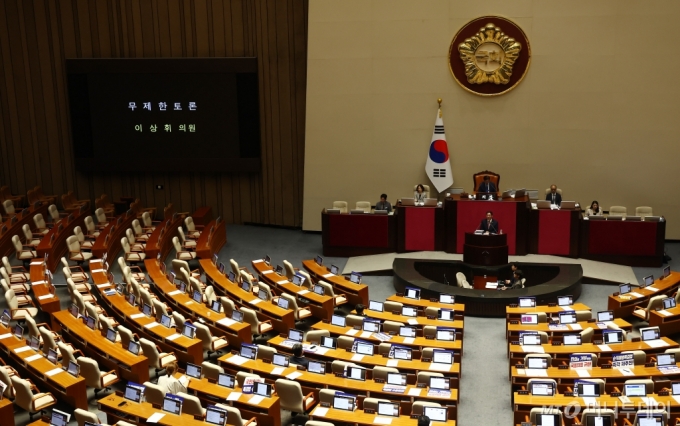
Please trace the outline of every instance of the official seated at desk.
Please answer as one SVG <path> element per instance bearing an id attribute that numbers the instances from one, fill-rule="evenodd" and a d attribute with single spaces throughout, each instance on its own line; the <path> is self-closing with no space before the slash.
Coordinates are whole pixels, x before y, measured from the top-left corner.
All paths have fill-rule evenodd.
<path id="1" fill-rule="evenodd" d="M 383 194 L 380 195 L 380 200 L 375 206 L 375 210 L 383 210 L 389 213 L 392 211 L 392 207 L 391 203 L 387 201 L 387 195 L 383 193 Z"/>
<path id="2" fill-rule="evenodd" d="M 603 214 L 602 210 L 600 209 L 598 201 L 593 201 L 590 206 L 586 211 L 584 215 L 585 217 L 594 216 L 602 216 Z"/>
<path id="3" fill-rule="evenodd" d="M 483 178 L 483 182 L 478 186 L 477 191 L 477 192 L 484 193 L 495 193 L 497 192 L 497 188 L 494 182 L 491 181 L 489 176 L 485 175 Z"/>
<path id="4" fill-rule="evenodd" d="M 560 206 L 562 200 L 561 189 L 558 189 L 555 184 L 551 185 L 549 191 L 547 191 L 545 200 L 550 201 L 551 205 L 555 205 Z"/>
<path id="5" fill-rule="evenodd" d="M 511 290 L 524 288 L 524 284 L 526 280 L 524 279 L 522 270 L 516 269 L 513 273 L 513 280 L 506 280 L 504 286 L 498 288 L 501 290 Z"/>
<path id="6" fill-rule="evenodd" d="M 415 189 L 414 194 L 414 202 L 417 203 L 424 203 L 429 196 L 429 187 L 427 191 L 424 186 L 425 185 L 419 184 L 418 184 Z"/>
<path id="7" fill-rule="evenodd" d="M 497 220 L 493 219 L 493 211 L 487 211 L 486 218 L 482 220 L 478 229 L 482 231 L 485 235 L 492 234 L 497 234 L 499 231 L 499 224 Z"/>
<path id="8" fill-rule="evenodd" d="M 166 375 L 158 378 L 158 385 L 162 388 L 164 392 L 176 395 L 180 392 L 186 393 L 187 389 L 185 385 L 178 379 L 174 375 L 177 370 L 178 370 L 178 366 L 176 362 L 172 362 L 165 367 Z"/>

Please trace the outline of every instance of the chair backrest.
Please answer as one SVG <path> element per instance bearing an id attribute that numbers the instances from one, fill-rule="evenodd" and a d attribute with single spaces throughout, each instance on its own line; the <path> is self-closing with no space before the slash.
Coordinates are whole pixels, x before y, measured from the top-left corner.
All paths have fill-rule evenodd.
<path id="1" fill-rule="evenodd" d="M 587 328 L 583 330 L 579 333 L 581 337 L 581 342 L 584 343 L 592 343 L 592 340 L 594 335 L 594 331 L 593 327 L 587 327 Z"/>
<path id="2" fill-rule="evenodd" d="M 246 422 L 242 417 L 239 409 L 237 408 L 220 404 L 216 404 L 227 411 L 227 424 L 237 426 L 245 426 Z"/>
<path id="3" fill-rule="evenodd" d="M 260 359 L 272 360 L 274 355 L 274 354 L 278 353 L 277 349 L 270 346 L 262 345 L 258 344 L 257 358 Z"/>
<path id="4" fill-rule="evenodd" d="M 362 327 L 363 325 L 364 318 L 360 316 L 350 314 L 346 316 L 346 325 L 350 327 L 354 327 L 359 326 L 357 327 Z"/>
<path id="5" fill-rule="evenodd" d="M 283 263 L 286 276 L 289 280 L 292 280 L 296 272 L 293 266 L 289 261 L 283 259 Z"/>
<path id="6" fill-rule="evenodd" d="M 51 217 L 54 222 L 58 221 L 60 218 L 58 210 L 56 206 L 57 205 L 52 204 L 48 207 L 48 211 Z"/>
<path id="7" fill-rule="evenodd" d="M 202 373 L 205 378 L 216 380 L 218 379 L 219 375 L 224 373 L 224 369 L 220 366 L 209 362 L 205 360 L 202 364 Z"/>
<path id="8" fill-rule="evenodd" d="M 304 396 L 300 384 L 294 381 L 281 378 L 276 380 L 275 385 L 276 391 L 281 403 L 281 409 L 290 411 L 303 413 L 305 411 L 304 406 Z"/>
<path id="9" fill-rule="evenodd" d="M 348 203 L 345 201 L 333 201 L 332 206 L 333 209 L 339 209 L 341 214 L 342 213 L 347 213 L 348 211 Z"/>
<path id="10" fill-rule="evenodd" d="M 167 314 L 167 305 L 156 298 L 155 297 L 152 301 L 153 303 L 153 307 L 155 319 L 156 319 L 159 323 L 163 314 Z"/>
<path id="11" fill-rule="evenodd" d="M 51 331 L 40 325 L 39 331 L 43 341 L 43 351 L 45 352 L 50 349 L 58 350 L 57 344 Z"/>
<path id="12" fill-rule="evenodd" d="M 384 301 L 384 310 L 387 312 L 399 312 L 401 315 L 401 311 L 403 307 L 403 304 L 399 302 L 388 301 Z"/>
<path id="13" fill-rule="evenodd" d="M 331 297 L 335 297 L 335 294 L 332 285 L 324 281 L 321 280 L 317 282 L 317 284 L 324 288 L 324 294 L 327 296 Z"/>
<path id="14" fill-rule="evenodd" d="M 651 394 L 654 393 L 654 384 L 653 380 L 649 379 L 629 379 L 624 382 L 624 385 L 629 384 L 643 384 L 645 385 L 645 389 L 647 394 Z"/>
<path id="15" fill-rule="evenodd" d="M 399 370 L 397 368 L 391 367 L 374 366 L 372 371 L 374 371 L 372 375 L 374 380 L 377 378 L 378 379 L 386 380 L 389 373 L 399 373 Z"/>
<path id="16" fill-rule="evenodd" d="M 231 317 L 232 314 L 235 309 L 236 311 L 236 307 L 233 301 L 234 300 L 232 300 L 226 297 L 220 297 L 220 301 L 222 306 L 223 312 L 226 316 Z"/>
<path id="17" fill-rule="evenodd" d="M 140 235 L 144 233 L 140 223 L 138 219 L 134 219 L 132 222 L 132 228 L 134 232 L 135 235 Z"/>
<path id="18" fill-rule="evenodd" d="M 15 236 L 12 236 L 11 240 L 13 244 L 14 248 L 17 253 L 17 254 L 23 250 L 23 245 L 18 235 L 13 235 Z"/>
<path id="19" fill-rule="evenodd" d="M 128 346 L 130 341 L 134 340 L 134 337 L 132 332 L 126 327 L 122 325 L 117 326 L 117 330 L 121 339 L 121 344 L 123 348 L 127 349 Z"/>
<path id="20" fill-rule="evenodd" d="M 627 208 L 623 206 L 610 206 L 608 215 L 611 216 L 621 216 L 626 217 L 627 213 Z"/>
<path id="21" fill-rule="evenodd" d="M 419 384 L 424 384 L 429 385 L 430 376 L 431 377 L 443 377 L 442 373 L 423 371 L 421 371 L 417 373 L 417 378 L 416 383 Z"/>
<path id="22" fill-rule="evenodd" d="M 259 283 L 258 281 L 258 289 L 264 291 L 267 296 L 267 300 L 271 301 L 273 299 L 273 295 L 269 286 L 269 285 L 260 281 Z"/>
<path id="23" fill-rule="evenodd" d="M 93 234 L 96 230 L 95 224 L 93 219 L 92 216 L 86 216 L 84 220 L 84 223 L 86 227 L 88 234 Z"/>
<path id="24" fill-rule="evenodd" d="M 32 407 L 33 395 L 30 384 L 27 380 L 25 380 L 15 375 L 11 377 L 12 382 L 15 392 L 15 398 L 14 403 L 23 409 L 32 413 L 33 409 Z"/>
<path id="25" fill-rule="evenodd" d="M 126 237 L 122 237 L 124 238 L 121 238 L 121 246 L 123 249 L 125 254 L 129 254 L 131 252 L 131 248 L 128 240 Z M 173 238 L 173 244 L 175 239 L 176 241 L 176 237 Z M 181 252 L 181 248 L 180 246 L 180 250 Z"/>
<path id="26" fill-rule="evenodd" d="M 69 252 L 80 252 L 81 250 L 80 244 L 77 237 L 73 235 L 74 236 L 69 236 L 66 240 Z"/>
<path id="27" fill-rule="evenodd" d="M 144 224 L 145 227 L 152 227 L 153 224 L 152 219 L 149 213 L 147 212 L 143 212 L 142 215 L 142 220 Z"/>
<path id="28" fill-rule="evenodd" d="M 184 220 L 185 225 L 187 229 L 187 231 L 192 232 L 196 231 L 195 223 L 194 222 L 192 217 L 191 216 L 187 216 Z"/>
<path id="29" fill-rule="evenodd" d="M 24 224 L 22 227 L 22 231 L 25 239 L 26 239 L 27 243 L 30 243 L 33 236 L 29 225 L 28 224 Z"/>
<path id="30" fill-rule="evenodd" d="M 178 230 L 177 234 L 181 242 L 184 243 L 188 240 L 187 239 L 182 227 L 180 226 L 176 229 Z"/>
<path id="31" fill-rule="evenodd" d="M 182 412 L 187 414 L 199 416 L 204 416 L 206 411 L 201 405 L 200 401 L 197 396 L 186 394 L 188 393 L 180 392 L 176 395 L 181 398 L 183 398 Z"/>
<path id="32" fill-rule="evenodd" d="M 108 221 L 104 211 L 102 208 L 97 208 L 95 211 L 95 215 L 98 223 L 101 224 L 107 223 Z"/>
<path id="33" fill-rule="evenodd" d="M 354 338 L 349 336 L 338 336 L 337 341 L 337 345 L 339 349 L 351 350 L 352 347 L 354 343 Z"/>
<path id="34" fill-rule="evenodd" d="M 576 312 L 575 310 L 576 320 L 579 321 L 587 321 L 591 319 L 592 317 L 592 312 L 589 310 L 577 310 Z"/>
<path id="35" fill-rule="evenodd" d="M 400 322 L 386 320 L 383 324 L 383 331 L 386 333 L 390 333 L 395 335 L 399 335 L 400 328 L 404 326 L 404 324 Z"/>
<path id="36" fill-rule="evenodd" d="M 371 211 L 371 203 L 367 201 L 358 201 L 357 203 L 356 201 L 355 209 L 358 210 L 362 210 L 366 213 L 370 213 Z"/>
<path id="37" fill-rule="evenodd" d="M 431 402 L 425 401 L 415 401 L 412 406 L 412 410 L 411 414 L 414 415 L 422 415 L 424 410 L 423 411 L 424 407 L 440 407 L 442 406 L 438 403 Z"/>
<path id="38" fill-rule="evenodd" d="M 430 198 L 430 189 L 429 185 L 423 184 L 422 185 L 424 189 L 423 191 L 423 195 L 424 193 L 426 198 Z M 414 184 L 413 188 L 414 194 L 417 190 L 418 184 Z"/>
<path id="39" fill-rule="evenodd" d="M 288 301 L 288 309 L 293 310 L 295 315 L 295 318 L 298 319 L 298 307 L 296 299 L 292 295 L 285 293 L 284 293 L 280 296 Z"/>
<path id="40" fill-rule="evenodd" d="M 332 404 L 335 396 L 336 390 L 330 389 L 320 389 L 319 392 L 319 398 L 320 402 L 325 403 Z"/>
<path id="41" fill-rule="evenodd" d="M 243 320 L 247 323 L 251 325 L 251 332 L 255 335 L 259 334 L 259 326 L 260 322 L 257 316 L 255 311 L 249 308 L 241 307 L 240 310 L 243 314 Z"/>
<path id="42" fill-rule="evenodd" d="M 40 337 L 40 333 L 34 319 L 30 316 L 28 314 L 25 318 L 26 323 L 28 326 L 28 332 L 29 336 L 34 337 Z"/>
<path id="43" fill-rule="evenodd" d="M 545 189 L 545 195 L 548 195 L 551 191 L 550 187 L 549 187 Z M 562 190 L 559 188 L 557 188 L 555 192 L 559 194 L 562 195 Z"/>
<path id="44" fill-rule="evenodd" d="M 314 343 L 316 344 L 320 343 L 322 337 L 330 337 L 330 332 L 327 330 L 311 330 L 306 333 L 305 340 L 306 341 L 310 343 Z"/>
<path id="45" fill-rule="evenodd" d="M 646 206 L 640 206 L 636 207 L 635 212 L 636 216 L 644 217 L 653 215 L 653 211 L 652 207 Z"/>
<path id="46" fill-rule="evenodd" d="M 77 362 L 80 366 L 80 373 L 84 378 L 87 386 L 92 387 L 98 389 L 102 387 L 101 382 L 101 373 L 98 365 L 96 361 L 91 358 L 82 356 L 77 359 Z"/>
<path id="47" fill-rule="evenodd" d="M 176 252 L 178 253 L 182 251 L 182 247 L 179 241 L 178 237 L 174 236 L 172 239 L 173 246 Z"/>
<path id="48" fill-rule="evenodd" d="M 149 366 L 156 368 L 160 368 L 160 355 L 157 348 L 155 344 L 149 340 L 144 338 L 140 338 L 139 341 L 145 357 L 147 357 L 149 361 Z"/>
<path id="49" fill-rule="evenodd" d="M 173 259 L 171 263 L 172 264 L 173 272 L 179 277 L 183 276 L 181 270 L 183 268 L 187 271 L 191 270 L 187 262 L 183 260 L 175 259 Z"/>
<path id="50" fill-rule="evenodd" d="M 363 400 L 363 406 L 364 410 L 369 409 L 375 410 L 376 413 L 377 411 L 379 402 L 390 402 L 390 400 L 388 399 L 376 398 L 372 397 L 368 397 Z"/>
<path id="51" fill-rule="evenodd" d="M 563 415 L 559 409 L 551 408 L 537 407 L 531 409 L 530 414 L 530 421 L 536 425 L 538 416 L 545 414 L 559 414 L 560 418 L 559 425 L 564 424 L 562 419 Z"/>
<path id="52" fill-rule="evenodd" d="M 125 232 L 125 234 L 130 244 L 135 244 L 135 236 L 133 230 L 130 228 L 128 228 Z"/>
<path id="53" fill-rule="evenodd" d="M 198 321 L 193 324 L 196 328 L 196 337 L 201 340 L 203 349 L 205 351 L 211 350 L 212 335 L 208 327 Z"/>
<path id="54" fill-rule="evenodd" d="M 243 387 L 243 384 L 246 378 L 252 377 L 253 378 L 260 378 L 260 376 L 256 374 L 249 373 L 240 371 L 236 375 L 236 380 L 238 387 Z"/>
<path id="55" fill-rule="evenodd" d="M 57 345 L 60 355 L 61 353 L 62 360 L 61 360 L 63 367 L 68 367 L 70 361 L 77 362 L 77 361 L 74 355 L 74 351 L 72 347 L 62 342 L 58 342 Z"/>
<path id="56" fill-rule="evenodd" d="M 217 296 L 212 285 L 208 285 L 210 286 L 206 286 L 204 293 L 205 299 L 206 297 L 206 302 L 210 305 L 216 300 Z"/>
<path id="57" fill-rule="evenodd" d="M 15 213 L 15 209 L 12 200 L 5 200 L 3 203 L 3 207 L 6 215 L 14 215 Z"/>
<path id="58" fill-rule="evenodd" d="M 12 381 L 8 373 L 9 370 L 3 369 L 5 368 L 0 368 L 0 381 L 6 385 L 3 395 L 5 398 L 14 399 L 15 397 L 15 393 L 14 388 L 12 384 Z"/>
<path id="59" fill-rule="evenodd" d="M 500 175 L 490 171 L 487 170 L 473 174 L 473 187 L 476 192 L 479 187 L 484 181 L 484 176 L 489 176 L 490 182 L 494 183 L 498 192 L 500 189 L 499 183 L 500 181 Z"/>
<path id="60" fill-rule="evenodd" d="M 143 384 L 145 387 L 145 399 L 147 403 L 156 404 L 162 406 L 163 402 L 166 392 L 163 387 L 148 381 Z"/>
<path id="61" fill-rule="evenodd" d="M 37 229 L 43 229 L 47 228 L 47 226 L 43 216 L 41 213 L 37 213 L 39 214 L 34 215 L 33 220 L 35 224 Z"/>
<path id="62" fill-rule="evenodd" d="M 651 298 L 650 299 L 647 308 L 647 320 L 649 317 L 649 313 L 656 310 L 661 307 L 663 306 L 663 300 L 669 296 L 666 295 L 658 295 L 660 296 L 655 296 Z"/>

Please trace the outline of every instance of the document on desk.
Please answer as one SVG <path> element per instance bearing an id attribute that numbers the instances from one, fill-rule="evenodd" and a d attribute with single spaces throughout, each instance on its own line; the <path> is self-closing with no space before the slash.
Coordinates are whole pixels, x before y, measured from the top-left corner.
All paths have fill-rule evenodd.
<path id="1" fill-rule="evenodd" d="M 388 417 L 376 416 L 373 421 L 373 424 L 377 424 L 390 425 L 392 422 L 393 417 Z"/>
<path id="2" fill-rule="evenodd" d="M 641 397 L 642 402 L 644 402 L 646 406 L 651 407 L 658 406 L 659 404 L 655 399 L 654 397 Z"/>
<path id="3" fill-rule="evenodd" d="M 408 319 L 407 322 L 409 325 L 417 325 L 419 320 L 411 318 L 413 319 Z"/>
<path id="4" fill-rule="evenodd" d="M 599 351 L 606 352 L 611 352 L 612 350 L 612 349 L 609 345 L 605 344 L 601 344 L 596 346 L 601 350 Z"/>
<path id="5" fill-rule="evenodd" d="M 386 364 L 387 367 L 397 367 L 399 362 L 399 360 L 395 359 L 389 359 Z"/>
<path id="6" fill-rule="evenodd" d="M 370 338 L 372 334 L 372 332 L 368 331 L 363 331 L 360 335 L 361 338 Z"/>
<path id="7" fill-rule="evenodd" d="M 54 295 L 50 294 L 46 294 L 48 295 L 43 295 L 38 297 L 38 301 L 39 300 L 49 299 L 54 297 Z"/>
<path id="8" fill-rule="evenodd" d="M 146 421 L 146 423 L 156 423 L 165 416 L 165 413 L 155 412 L 157 413 L 152 414 Z"/>
<path id="9" fill-rule="evenodd" d="M 45 284 L 45 281 L 43 280 L 39 281 L 35 281 L 31 283 L 31 286 L 35 286 Z"/>
<path id="10" fill-rule="evenodd" d="M 323 275 L 323 278 L 330 278 L 335 276 L 335 274 L 330 273 L 326 273 L 328 274 Z"/>
<path id="11" fill-rule="evenodd" d="M 145 317 L 145 314 L 143 313 L 136 313 L 138 314 L 134 314 L 130 315 L 131 320 L 132 319 L 136 319 Z"/>
<path id="12" fill-rule="evenodd" d="M 29 363 L 43 358 L 41 354 L 37 354 L 33 355 L 24 359 L 24 361 L 28 362 Z"/>
<path id="13" fill-rule="evenodd" d="M 252 305 L 256 305 L 259 304 L 262 300 L 263 299 L 256 298 L 248 302 Z"/>
<path id="14" fill-rule="evenodd" d="M 354 354 L 351 358 L 352 361 L 361 361 L 363 359 L 364 355 L 360 354 Z"/>
<path id="15" fill-rule="evenodd" d="M 66 371 L 61 368 L 55 368 L 51 370 L 50 370 L 45 373 L 46 376 L 52 376 L 60 373 Z"/>
<path id="16" fill-rule="evenodd" d="M 29 346 L 25 346 L 14 349 L 15 354 L 16 353 L 20 353 L 29 350 L 31 350 L 31 347 Z"/>
<path id="17" fill-rule="evenodd" d="M 298 291 L 297 294 L 299 295 L 303 295 L 309 293 L 309 290 L 303 289 L 305 290 Z"/>
<path id="18" fill-rule="evenodd" d="M 154 321 L 148 324 L 144 325 L 145 328 L 150 329 L 155 327 L 159 325 L 160 324 Z"/>
<path id="19" fill-rule="evenodd" d="M 589 370 L 585 369 L 575 369 L 575 370 L 579 377 L 591 377 Z"/>
<path id="20" fill-rule="evenodd" d="M 351 329 L 345 332 L 346 335 L 354 336 L 355 335 L 360 331 L 356 329 Z"/>
<path id="21" fill-rule="evenodd" d="M 275 272 L 272 270 L 266 270 L 268 271 L 263 271 L 263 274 L 271 274 Z"/>
<path id="22" fill-rule="evenodd" d="M 516 371 L 518 375 L 526 375 L 526 373 L 524 369 L 522 369 L 518 368 Z"/>
<path id="23" fill-rule="evenodd" d="M 303 375 L 301 372 L 295 371 L 285 376 L 290 380 L 294 380 Z"/>
<path id="24" fill-rule="evenodd" d="M 410 396 L 420 396 L 421 392 L 423 388 L 415 388 L 415 387 L 409 389 L 408 394 Z"/>
<path id="25" fill-rule="evenodd" d="M 92 272 L 90 273 L 94 273 L 105 272 L 105 269 L 95 269 L 90 271 Z"/>
<path id="26" fill-rule="evenodd" d="M 413 344 L 416 338 L 406 337 L 403 339 L 403 343 L 406 344 Z"/>
<path id="27" fill-rule="evenodd" d="M 635 374 L 631 369 L 627 368 L 617 368 L 617 369 L 622 375 L 627 376 L 634 376 Z"/>
<path id="28" fill-rule="evenodd" d="M 527 368 L 529 369 L 525 369 L 525 372 L 526 376 L 531 377 L 548 377 L 548 374 L 546 369 L 537 369 Z"/>
<path id="29" fill-rule="evenodd" d="M 31 266 L 41 265 L 45 262 L 41 261 L 35 261 L 30 263 Z M 92 272 L 94 272 L 93 270 Z"/>
<path id="30" fill-rule="evenodd" d="M 180 337 L 181 335 L 182 334 L 175 333 L 165 338 L 165 340 L 168 340 L 172 341 Z"/>
<path id="31" fill-rule="evenodd" d="M 233 363 L 231 364 L 241 365 L 248 361 L 248 359 L 240 356 L 241 355 L 235 355 L 225 360 L 228 362 Z"/>
<path id="32" fill-rule="evenodd" d="M 230 318 L 224 317 L 226 318 L 220 319 L 222 320 L 217 321 L 217 324 L 223 325 L 228 327 L 234 324 L 237 321 L 235 321 Z"/>
<path id="33" fill-rule="evenodd" d="M 663 316 L 669 316 L 673 315 L 672 313 L 664 309 L 664 310 L 657 311 L 657 313 Z"/>
<path id="34" fill-rule="evenodd" d="M 521 345 L 522 349 L 524 353 L 545 353 L 545 352 L 544 348 L 540 345 Z"/>
<path id="35" fill-rule="evenodd" d="M 285 284 L 290 282 L 286 279 L 284 280 L 277 281 L 277 284 Z"/>
<path id="36" fill-rule="evenodd" d="M 328 352 L 329 348 L 323 347 L 318 347 L 315 353 L 321 355 L 327 354 L 325 353 Z"/>
<path id="37" fill-rule="evenodd" d="M 328 409 L 327 407 L 323 407 L 317 406 L 317 408 L 313 411 L 312 415 L 314 416 L 318 416 L 325 417 L 328 411 Z"/>
<path id="38" fill-rule="evenodd" d="M 12 337 L 12 333 L 6 333 L 1 335 L 0 336 L 0 340 L 5 339 L 11 337 Z"/>
<path id="39" fill-rule="evenodd" d="M 263 396 L 259 395 L 254 395 L 249 399 L 249 403 L 255 405 L 259 404 L 264 398 Z"/>
<path id="40" fill-rule="evenodd" d="M 643 297 L 643 295 L 639 293 L 635 292 L 631 292 L 626 294 L 632 297 L 637 297 L 635 298 Z"/>
<path id="41" fill-rule="evenodd" d="M 97 288 L 101 289 L 102 288 L 109 287 L 111 284 L 107 282 L 108 283 L 105 283 L 97 285 Z"/>
<path id="42" fill-rule="evenodd" d="M 562 310 L 566 311 L 570 311 L 574 310 L 572 306 L 570 305 L 566 305 L 568 306 L 561 306 Z"/>
<path id="43" fill-rule="evenodd" d="M 259 259 L 257 260 L 253 260 L 252 263 L 255 264 L 264 262 L 264 260 L 263 259 Z"/>
<path id="44" fill-rule="evenodd" d="M 570 326 L 572 330 L 582 330 L 582 326 L 581 325 L 577 323 L 574 323 L 569 325 Z"/>
<path id="45" fill-rule="evenodd" d="M 651 286 L 645 287 L 647 290 L 655 292 L 659 291 L 659 289 L 655 287 Z"/>
<path id="46" fill-rule="evenodd" d="M 583 397 L 584 405 L 585 406 L 591 407 L 592 406 L 598 406 L 597 399 L 598 398 L 592 397 Z"/>
<path id="47" fill-rule="evenodd" d="M 433 363 L 435 362 L 431 363 L 430 362 L 429 370 L 438 371 L 450 371 L 451 367 L 451 364 Z"/>
<path id="48" fill-rule="evenodd" d="M 646 343 L 649 347 L 654 348 L 658 348 L 668 346 L 670 345 L 663 340 L 661 339 L 656 339 L 654 340 L 650 340 L 643 342 Z"/>
<path id="49" fill-rule="evenodd" d="M 170 292 L 169 291 L 168 296 L 174 296 L 182 293 L 181 292 L 180 290 L 175 290 Z"/>
<path id="50" fill-rule="evenodd" d="M 232 392 L 226 397 L 227 401 L 235 401 L 239 399 L 241 397 L 242 393 L 240 392 Z"/>
<path id="51" fill-rule="evenodd" d="M 275 367 L 271 372 L 270 374 L 275 375 L 281 375 L 285 369 L 284 367 Z"/>

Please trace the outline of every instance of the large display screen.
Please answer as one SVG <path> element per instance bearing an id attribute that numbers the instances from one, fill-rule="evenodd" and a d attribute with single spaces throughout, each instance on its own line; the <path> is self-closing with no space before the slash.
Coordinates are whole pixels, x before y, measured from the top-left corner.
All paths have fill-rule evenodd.
<path id="1" fill-rule="evenodd" d="M 76 168 L 80 170 L 117 171 L 258 171 L 260 166 L 260 132 L 257 58 L 184 58 L 180 59 L 74 59 L 66 61 L 72 136 Z"/>

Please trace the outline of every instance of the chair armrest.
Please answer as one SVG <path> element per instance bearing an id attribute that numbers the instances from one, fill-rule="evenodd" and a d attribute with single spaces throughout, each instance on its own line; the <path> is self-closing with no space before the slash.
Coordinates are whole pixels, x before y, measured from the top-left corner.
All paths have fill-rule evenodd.
<path id="1" fill-rule="evenodd" d="M 79 349 L 75 349 L 74 352 L 74 354 L 77 353 L 80 355 L 78 356 L 84 356 L 83 352 Z"/>
<path id="2" fill-rule="evenodd" d="M 247 426 L 253 424 L 257 424 L 257 420 L 256 417 L 253 417 L 247 421 L 244 425 L 245 426 Z"/>
<path id="3" fill-rule="evenodd" d="M 314 404 L 316 401 L 314 397 L 314 393 L 312 392 L 311 392 L 305 396 L 304 399 L 305 400 L 311 397 L 312 399 L 311 404 Z M 307 405 L 305 408 L 306 409 L 308 409 Z"/>
<path id="4" fill-rule="evenodd" d="M 177 358 L 174 352 L 166 353 L 160 353 L 160 347 L 159 349 L 157 345 L 156 347 L 160 354 L 159 355 L 159 359 L 166 358 L 164 357 L 172 356 L 176 358 Z"/>
<path id="5" fill-rule="evenodd" d="M 36 324 L 36 327 L 40 327 L 41 326 L 45 327 L 48 331 L 52 331 L 50 327 L 47 323 L 40 323 Z"/>
<path id="6" fill-rule="evenodd" d="M 17 269 L 21 271 L 22 272 L 29 272 L 22 266 L 11 266 L 12 271 L 13 270 Z"/>
<path id="7" fill-rule="evenodd" d="M 614 385 L 614 392 L 616 392 L 621 393 L 621 392 L 616 385 L 615 387 Z"/>
<path id="8" fill-rule="evenodd" d="M 624 424 L 628 426 L 632 426 L 632 423 L 628 419 L 624 417 L 623 422 L 624 420 Z M 677 425 L 677 421 L 676 419 L 676 423 Z"/>

